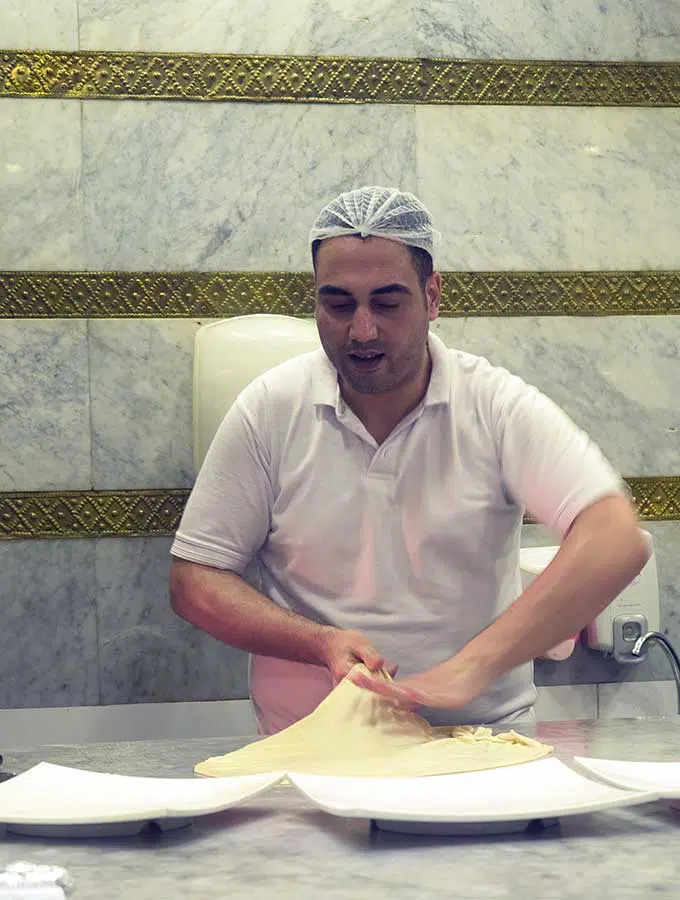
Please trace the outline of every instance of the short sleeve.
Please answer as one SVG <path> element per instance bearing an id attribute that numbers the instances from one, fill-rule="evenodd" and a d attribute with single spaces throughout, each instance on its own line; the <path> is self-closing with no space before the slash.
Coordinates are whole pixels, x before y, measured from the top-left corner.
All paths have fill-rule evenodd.
<path id="1" fill-rule="evenodd" d="M 266 540 L 270 527 L 272 503 L 270 461 L 266 446 L 266 423 L 243 400 L 243 393 L 231 407 L 221 424 L 207 453 L 186 506 L 171 549 L 171 555 L 190 561 L 242 573 Z M 254 392 L 252 387 L 246 390 L 251 397 Z"/>
<path id="2" fill-rule="evenodd" d="M 598 446 L 551 400 L 535 388 L 503 370 L 496 370 L 499 374 L 493 395 L 494 430 L 499 439 L 499 450 L 503 480 L 508 493 L 538 521 L 563 539 L 576 518 L 585 508 L 603 497 L 626 492 L 625 483 L 604 456 Z"/>

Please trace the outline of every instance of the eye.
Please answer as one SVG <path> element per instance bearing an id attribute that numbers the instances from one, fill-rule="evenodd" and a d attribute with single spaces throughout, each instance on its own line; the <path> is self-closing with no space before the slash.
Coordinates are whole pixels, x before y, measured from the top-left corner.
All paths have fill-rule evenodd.
<path id="1" fill-rule="evenodd" d="M 376 307 L 381 310 L 393 310 L 398 308 L 399 304 L 397 301 L 382 300 L 375 303 Z"/>
<path id="2" fill-rule="evenodd" d="M 327 304 L 328 309 L 333 312 L 343 313 L 344 312 L 350 312 L 353 308 L 353 303 L 349 302 L 335 302 Z"/>

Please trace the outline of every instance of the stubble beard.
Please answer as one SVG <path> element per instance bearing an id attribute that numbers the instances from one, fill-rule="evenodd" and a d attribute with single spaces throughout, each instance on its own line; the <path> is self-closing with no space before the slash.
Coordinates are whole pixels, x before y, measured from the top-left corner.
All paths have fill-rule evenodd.
<path id="1" fill-rule="evenodd" d="M 386 371 L 378 371 L 374 373 L 362 373 L 354 370 L 351 363 L 343 356 L 340 365 L 335 364 L 342 382 L 357 393 L 367 395 L 385 394 L 395 392 L 419 376 L 422 361 L 410 359 L 404 361 L 404 365 L 400 372 L 395 372 L 391 367 L 389 358 L 386 354 L 381 367 L 385 367 Z"/>

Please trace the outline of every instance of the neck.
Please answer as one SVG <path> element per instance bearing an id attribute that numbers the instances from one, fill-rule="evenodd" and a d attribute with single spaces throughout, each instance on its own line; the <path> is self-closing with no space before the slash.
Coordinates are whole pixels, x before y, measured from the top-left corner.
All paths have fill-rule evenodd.
<path id="1" fill-rule="evenodd" d="M 426 393 L 430 378 L 432 367 L 431 356 L 428 348 L 420 370 L 416 377 L 395 391 L 375 394 L 363 394 L 352 390 L 341 382 L 340 387 L 343 398 L 377 442 L 382 443 L 394 429 L 398 423 L 420 403 Z"/>

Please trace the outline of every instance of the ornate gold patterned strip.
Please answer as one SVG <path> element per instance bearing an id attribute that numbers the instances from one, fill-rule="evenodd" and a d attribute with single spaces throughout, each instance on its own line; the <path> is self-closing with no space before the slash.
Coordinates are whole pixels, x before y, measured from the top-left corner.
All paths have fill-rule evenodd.
<path id="1" fill-rule="evenodd" d="M 0 494 L 0 539 L 82 538 L 160 536 L 173 534 L 178 526 L 189 490 L 141 490 L 90 492 L 29 492 Z M 640 516 L 644 520 L 680 520 L 680 476 L 627 478 Z"/>
<path id="2" fill-rule="evenodd" d="M 226 317 L 262 312 L 307 316 L 313 312 L 313 287 L 310 273 L 206 272 L 62 272 L 0 271 L 0 318 Z M 443 275 L 442 315 L 449 317 L 473 316 L 638 315 L 680 314 L 680 271 L 640 271 L 636 272 L 448 272 Z"/>
<path id="3" fill-rule="evenodd" d="M 156 536 L 172 534 L 177 528 L 189 491 L 179 490 L 144 490 L 88 492 L 28 492 L 0 494 L 0 539 L 115 537 Z"/>
<path id="4" fill-rule="evenodd" d="M 626 479 L 631 491 L 638 514 L 642 520 L 680 520 L 680 476 L 658 476 L 654 477 L 634 477 Z"/>
<path id="5" fill-rule="evenodd" d="M 119 99 L 329 103 L 365 103 L 624 106 L 666 107 L 680 105 L 680 64 L 673 62 L 627 62 L 486 60 L 262 55 L 75 51 L 71 52 L 0 50 L 0 96 L 90 99 L 115 98 Z"/>

